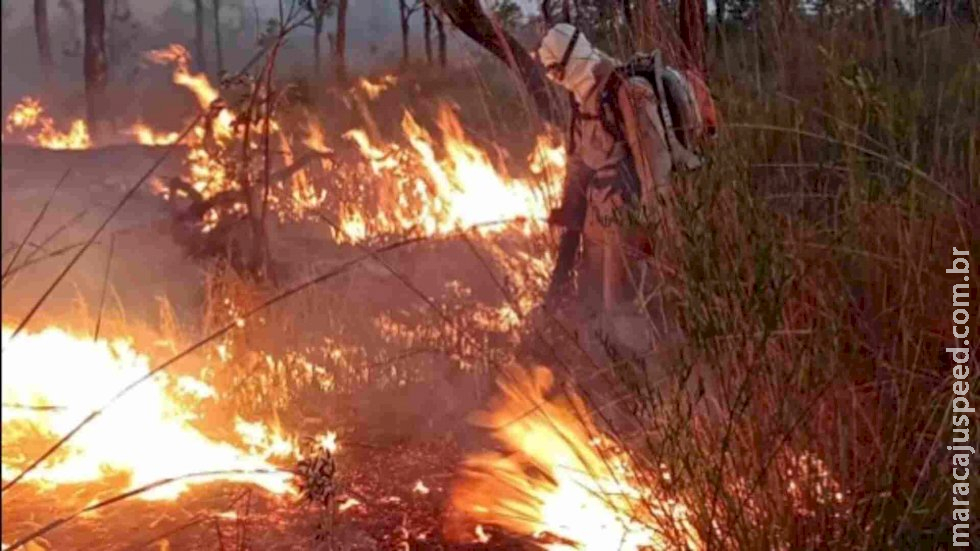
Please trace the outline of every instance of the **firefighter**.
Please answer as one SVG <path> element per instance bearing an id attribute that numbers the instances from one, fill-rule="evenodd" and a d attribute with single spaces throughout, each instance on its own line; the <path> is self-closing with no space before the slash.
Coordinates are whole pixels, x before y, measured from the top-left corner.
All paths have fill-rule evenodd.
<path id="1" fill-rule="evenodd" d="M 566 147 L 569 159 L 561 207 L 552 212 L 551 222 L 563 228 L 557 260 L 545 301 L 545 308 L 553 308 L 569 295 L 578 251 L 588 220 L 597 220 L 601 229 L 595 238 L 601 242 L 599 258 L 592 261 L 601 274 L 599 281 L 579 281 L 580 293 L 588 294 L 591 286 L 598 285 L 602 312 L 609 314 L 621 313 L 634 301 L 633 287 L 627 272 L 631 257 L 636 258 L 638 243 L 621 221 L 623 212 L 645 212 L 663 223 L 667 222 L 664 198 L 669 188 L 672 167 L 677 164 L 695 166 L 698 160 L 665 131 L 656 93 L 647 79 L 624 75 L 617 70 L 618 62 L 592 46 L 586 37 L 572 25 L 563 23 L 553 26 L 543 38 L 536 54 L 550 79 L 571 93 L 572 119 Z"/>

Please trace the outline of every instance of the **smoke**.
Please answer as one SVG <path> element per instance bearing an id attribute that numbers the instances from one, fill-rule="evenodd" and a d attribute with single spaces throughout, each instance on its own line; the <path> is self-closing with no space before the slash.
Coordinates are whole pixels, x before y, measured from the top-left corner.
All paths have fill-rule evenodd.
<path id="1" fill-rule="evenodd" d="M 80 103 L 82 77 L 81 0 L 48 0 L 48 16 L 55 67 L 54 82 L 45 84 L 39 65 L 31 1 L 4 2 L 2 49 L 2 105 L 5 111 L 26 94 L 45 96 L 44 91 L 59 102 Z M 110 86 L 133 86 L 146 77 L 147 69 L 141 57 L 143 52 L 177 42 L 192 49 L 194 38 L 194 6 L 191 0 L 151 2 L 124 0 L 105 0 L 110 62 Z M 347 59 L 349 68 L 356 73 L 372 73 L 395 68 L 402 57 L 398 5 L 396 0 L 356 0 L 349 3 L 347 27 Z M 222 0 L 220 16 L 223 54 L 226 70 L 235 71 L 255 52 L 259 35 L 267 28 L 269 20 L 279 18 L 280 0 Z M 313 28 L 303 27 L 293 32 L 279 57 L 281 70 L 293 74 L 312 74 L 313 54 Z M 413 61 L 424 59 L 422 12 L 418 9 L 411 18 L 410 48 Z M 207 67 L 213 72 L 216 66 L 211 1 L 205 0 L 205 45 Z M 321 44 L 326 66 L 322 74 L 330 74 L 332 50 L 330 43 L 336 28 L 336 16 L 326 18 Z M 298 0 L 281 0 L 285 10 Z M 450 48 L 451 61 L 458 48 Z M 460 41 L 450 38 L 454 47 Z"/>

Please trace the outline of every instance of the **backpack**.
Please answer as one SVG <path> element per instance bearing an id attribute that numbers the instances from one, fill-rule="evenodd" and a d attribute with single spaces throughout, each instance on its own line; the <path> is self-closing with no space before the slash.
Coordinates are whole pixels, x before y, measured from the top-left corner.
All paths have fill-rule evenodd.
<path id="1" fill-rule="evenodd" d="M 622 114 L 618 105 L 618 87 L 633 77 L 641 77 L 648 81 L 658 100 L 658 115 L 663 128 L 667 130 L 665 138 L 671 157 L 674 169 L 693 170 L 702 166 L 703 162 L 698 153 L 702 138 L 714 135 L 717 123 L 717 114 L 708 89 L 702 78 L 694 71 L 683 71 L 663 64 L 660 51 L 655 51 L 648 53 L 638 54 L 627 63 L 615 69 L 615 74 L 600 95 L 600 118 L 605 129 L 618 140 L 624 139 Z"/>

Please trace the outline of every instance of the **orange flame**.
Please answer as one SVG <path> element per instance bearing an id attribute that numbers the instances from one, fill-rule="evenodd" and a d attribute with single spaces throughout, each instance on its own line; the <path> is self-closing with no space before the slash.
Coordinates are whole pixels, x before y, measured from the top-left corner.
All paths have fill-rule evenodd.
<path id="1" fill-rule="evenodd" d="M 136 122 L 130 129 L 128 133 L 136 138 L 137 143 L 144 145 L 157 146 L 169 145 L 175 143 L 179 137 L 178 132 L 158 132 L 149 126 L 140 122 Z"/>
<path id="2" fill-rule="evenodd" d="M 184 46 L 174 44 L 166 48 L 148 52 L 145 57 L 153 63 L 172 65 L 173 70 L 172 79 L 175 84 L 189 90 L 197 100 L 199 107 L 211 113 L 207 121 L 195 127 L 188 136 L 186 143 L 189 149 L 185 158 L 186 176 L 193 188 L 206 200 L 224 191 L 241 191 L 243 186 L 239 179 L 248 178 L 251 167 L 243 166 L 239 158 L 235 163 L 225 162 L 244 148 L 239 132 L 244 125 L 236 124 L 237 114 L 228 107 L 219 106 L 220 93 L 210 82 L 206 74 L 193 74 L 190 69 L 191 56 Z M 320 206 L 326 198 L 325 191 L 315 189 L 304 170 L 297 170 L 288 177 L 288 187 L 281 182 L 276 183 L 275 193 L 267 197 L 269 206 L 281 219 L 300 218 L 308 211 Z M 278 151 L 285 166 L 291 165 L 296 160 L 291 146 L 277 121 L 273 117 L 269 122 L 269 132 L 279 143 Z M 170 139 L 171 134 L 162 135 L 149 132 L 137 125 L 132 130 L 142 144 L 153 144 Z M 221 215 L 213 209 L 206 214 L 203 231 L 210 231 L 219 222 Z M 264 121 L 251 121 L 251 132 L 255 137 L 265 131 Z M 229 210 L 239 214 L 248 208 L 243 200 L 233 204 Z M 308 142 L 325 147 L 321 136 L 318 144 L 314 135 Z M 241 169 L 230 171 L 228 167 L 240 165 Z M 316 152 L 325 153 L 321 149 L 313 148 Z"/>
<path id="3" fill-rule="evenodd" d="M 26 476 L 25 480 L 45 488 L 102 480 L 112 472 L 129 473 L 129 489 L 167 478 L 202 472 L 236 470 L 247 471 L 266 470 L 274 473 L 216 475 L 177 481 L 140 495 L 146 500 L 172 500 L 194 485 L 218 480 L 255 483 L 275 495 L 294 494 L 291 472 L 279 471 L 272 461 L 296 458 L 300 452 L 297 443 L 273 426 L 237 419 L 235 428 L 241 444 L 214 441 L 192 426 L 201 403 L 215 395 L 214 389 L 193 377 L 171 378 L 161 373 L 121 398 L 70 440 L 54 457 Z M 3 327 L 4 359 L 2 433 L 4 442 L 3 479 L 9 479 L 26 465 L 37 449 L 62 437 L 91 411 L 102 405 L 121 385 L 144 376 L 150 369 L 150 360 L 123 340 L 97 341 L 52 327 L 35 334 L 22 333 L 12 339 L 10 328 Z"/>
<path id="4" fill-rule="evenodd" d="M 442 104 L 436 122 L 443 137 L 438 144 L 407 110 L 402 121 L 402 129 L 411 149 L 400 148 L 395 144 L 380 146 L 372 142 L 365 131 L 356 128 L 343 136 L 356 144 L 374 175 L 379 176 L 379 213 L 372 217 L 365 216 L 365 208 L 349 207 L 340 223 L 346 234 L 337 238 L 358 241 L 362 237 L 418 231 L 426 235 L 445 235 L 461 229 L 477 228 L 484 235 L 517 227 L 526 235 L 542 231 L 552 202 L 559 192 L 564 169 L 564 152 L 545 137 L 540 138 L 531 160 L 532 168 L 539 176 L 533 179 L 510 178 L 494 165 L 487 154 L 467 137 L 454 111 L 449 105 Z"/>
<path id="5" fill-rule="evenodd" d="M 39 100 L 29 97 L 25 97 L 13 109 L 8 115 L 5 126 L 5 131 L 12 134 L 18 132 L 27 133 L 26 138 L 29 143 L 48 149 L 61 150 L 80 150 L 92 148 L 92 142 L 85 120 L 77 119 L 72 122 L 67 132 L 62 132 L 56 128 L 54 120 L 44 114 L 44 109 Z"/>
<path id="6" fill-rule="evenodd" d="M 359 78 L 357 84 L 358 86 L 370 100 L 375 100 L 384 92 L 388 90 L 398 82 L 397 76 L 392 75 L 386 75 L 379 78 L 377 83 L 373 83 L 365 78 Z"/>
<path id="7" fill-rule="evenodd" d="M 490 411 L 479 414 L 474 421 L 495 429 L 494 435 L 506 449 L 506 453 L 483 453 L 467 457 L 451 498 L 453 509 L 466 517 L 448 528 L 450 537 L 465 540 L 472 537 L 472 525 L 496 525 L 520 535 L 545 541 L 543 547 L 554 550 L 627 550 L 701 547 L 698 537 L 687 519 L 688 513 L 682 504 L 663 496 L 639 476 L 630 457 L 599 432 L 589 418 L 582 401 L 571 392 L 568 399 L 547 399 L 553 381 L 550 371 L 541 367 L 528 374 L 514 373 L 513 380 L 500 384 L 501 394 L 494 402 Z"/>

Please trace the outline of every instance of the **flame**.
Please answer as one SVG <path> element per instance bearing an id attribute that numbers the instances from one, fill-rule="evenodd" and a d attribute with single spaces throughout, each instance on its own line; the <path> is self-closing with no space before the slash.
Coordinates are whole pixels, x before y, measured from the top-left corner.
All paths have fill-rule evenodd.
<path id="1" fill-rule="evenodd" d="M 182 45 L 174 44 L 166 48 L 148 52 L 145 58 L 154 63 L 172 66 L 172 82 L 192 93 L 201 109 L 207 112 L 206 120 L 192 129 L 186 140 L 188 150 L 185 159 L 185 178 L 204 201 L 224 192 L 234 192 L 239 197 L 221 211 L 215 206 L 205 214 L 202 232 L 209 232 L 218 224 L 225 213 L 240 215 L 247 211 L 250 199 L 245 197 L 245 192 L 259 177 L 254 167 L 243 161 L 244 152 L 249 151 L 253 160 L 259 156 L 254 138 L 265 133 L 265 121 L 260 113 L 250 122 L 239 122 L 238 114 L 221 103 L 220 91 L 213 86 L 206 75 L 191 73 L 191 55 Z M 319 207 L 326 199 L 325 191 L 316 189 L 310 181 L 305 170 L 292 171 L 286 179 L 288 186 L 281 181 L 275 183 L 271 193 L 262 200 L 268 200 L 268 208 L 281 219 L 302 219 L 305 213 Z M 279 123 L 274 117 L 270 117 L 268 127 L 270 136 L 278 145 L 276 149 L 285 167 L 290 167 L 296 160 L 293 150 Z M 159 134 L 138 125 L 131 130 L 142 144 L 158 144 L 177 137 L 173 134 Z M 310 134 L 306 141 L 308 147 L 319 153 L 327 153 L 323 137 Z M 244 133 L 246 129 L 254 139 L 245 147 Z M 166 196 L 168 190 L 157 189 Z"/>
<path id="2" fill-rule="evenodd" d="M 192 426 L 202 401 L 216 394 L 213 388 L 189 376 L 173 379 L 161 373 L 121 398 L 67 442 L 57 454 L 23 479 L 48 489 L 65 484 L 87 483 L 102 480 L 112 473 L 128 473 L 128 490 L 163 479 L 210 471 L 273 471 L 269 473 L 216 475 L 176 481 L 140 495 L 147 500 L 175 500 L 192 485 L 216 481 L 252 482 L 277 495 L 295 494 L 291 473 L 279 470 L 272 461 L 298 458 L 298 445 L 275 427 L 237 419 L 235 428 L 242 444 L 214 441 Z M 136 350 L 125 340 L 97 341 L 53 327 L 34 334 L 22 333 L 12 340 L 10 328 L 4 327 L 2 400 L 3 478 L 8 479 L 23 469 L 27 461 L 72 429 L 84 416 L 101 405 L 123 384 L 141 377 L 150 370 L 150 359 Z M 23 407 L 10 408 L 13 403 Z"/>
<path id="3" fill-rule="evenodd" d="M 8 116 L 5 128 L 9 133 L 15 130 L 23 130 L 34 127 L 39 123 L 43 109 L 39 101 L 30 97 L 25 97 L 14 108 Z"/>
<path id="4" fill-rule="evenodd" d="M 158 146 L 169 145 L 175 143 L 179 137 L 179 133 L 175 132 L 158 132 L 149 126 L 141 122 L 137 122 L 129 129 L 128 133 L 136 138 L 137 143 L 144 145 Z"/>
<path id="5" fill-rule="evenodd" d="M 463 229 L 476 228 L 483 235 L 501 232 L 509 228 L 518 228 L 526 235 L 543 231 L 552 202 L 559 194 L 564 170 L 564 152 L 547 137 L 540 138 L 531 158 L 532 170 L 540 175 L 532 179 L 511 178 L 493 163 L 486 152 L 467 137 L 453 109 L 447 104 L 442 104 L 436 121 L 442 137 L 438 144 L 407 110 L 400 125 L 410 148 L 400 148 L 396 144 L 382 145 L 374 143 L 363 129 L 353 129 L 343 136 L 356 144 L 374 175 L 380 177 L 378 214 L 368 217 L 364 207 L 347 207 L 340 224 L 348 235 L 338 238 L 359 241 L 361 237 L 417 231 L 427 235 L 444 235 Z"/>
<path id="6" fill-rule="evenodd" d="M 701 546 L 683 505 L 668 497 L 639 475 L 632 460 L 597 429 L 588 416 L 580 398 L 569 391 L 564 399 L 546 397 L 554 382 L 550 370 L 539 368 L 528 374 L 514 372 L 509 381 L 500 383 L 501 392 L 490 411 L 479 414 L 474 420 L 495 429 L 495 435 L 508 453 L 481 453 L 467 458 L 451 497 L 452 509 L 464 514 L 463 526 L 449 526 L 450 536 L 464 540 L 471 537 L 473 525 L 496 525 L 520 535 L 541 540 L 544 548 L 555 550 L 625 550 L 683 548 L 697 549 Z"/>
<path id="7" fill-rule="evenodd" d="M 92 142 L 86 122 L 80 119 L 72 121 L 68 131 L 64 132 L 57 129 L 54 120 L 44 114 L 44 109 L 39 100 L 29 97 L 24 97 L 13 109 L 8 115 L 5 126 L 5 131 L 11 134 L 19 132 L 26 133 L 26 138 L 29 143 L 48 149 L 61 150 L 84 150 L 92 147 Z"/>
<path id="8" fill-rule="evenodd" d="M 145 57 L 151 62 L 162 65 L 172 64 L 174 68 L 172 76 L 173 82 L 192 91 L 202 109 L 208 109 L 214 101 L 220 98 L 219 92 L 213 87 L 205 73 L 195 74 L 190 72 L 191 55 L 184 46 L 177 44 L 172 44 L 166 48 L 146 52 Z"/>
<path id="9" fill-rule="evenodd" d="M 344 512 L 352 508 L 362 505 L 361 501 L 355 498 L 351 497 L 347 497 L 346 499 L 338 504 L 338 512 Z"/>
<path id="10" fill-rule="evenodd" d="M 384 92 L 388 90 L 398 82 L 397 76 L 391 75 L 386 75 L 379 78 L 377 83 L 373 83 L 365 78 L 358 79 L 357 85 L 370 100 L 375 100 Z"/>

